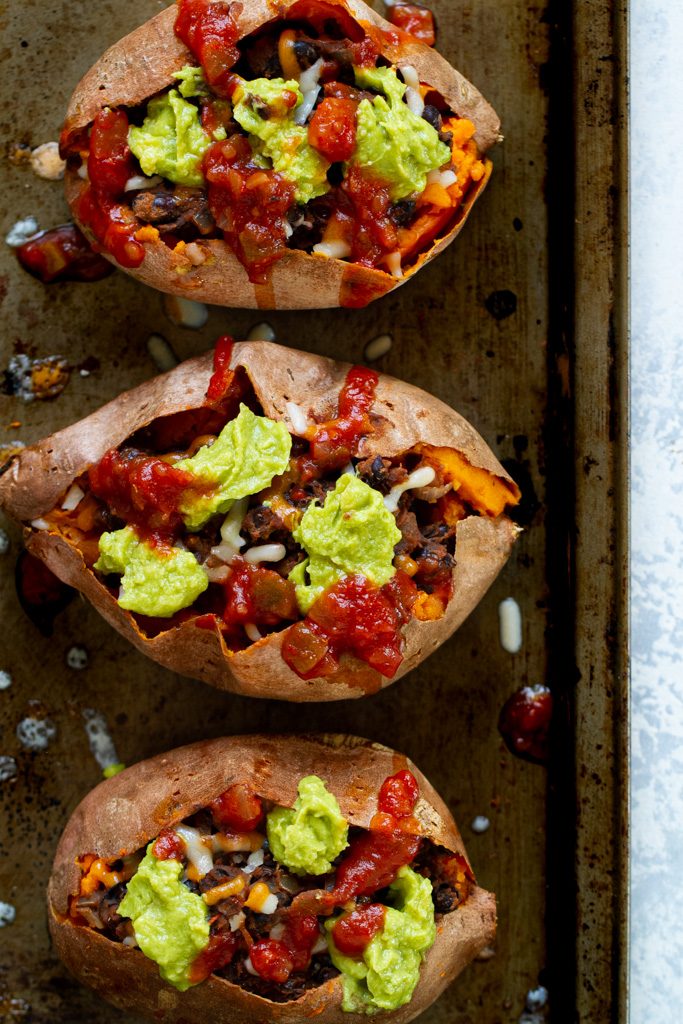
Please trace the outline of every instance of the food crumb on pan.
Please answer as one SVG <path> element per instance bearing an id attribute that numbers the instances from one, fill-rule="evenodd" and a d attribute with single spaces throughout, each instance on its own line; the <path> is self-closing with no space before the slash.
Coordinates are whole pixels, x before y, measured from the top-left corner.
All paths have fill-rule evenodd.
<path id="1" fill-rule="evenodd" d="M 82 713 L 85 723 L 85 728 L 91 752 L 103 772 L 105 778 L 109 778 L 119 773 L 125 767 L 120 761 L 104 714 L 92 708 L 85 708 Z"/>
<path id="2" fill-rule="evenodd" d="M 522 618 L 520 606 L 514 598 L 509 597 L 500 602 L 499 609 L 499 632 L 501 645 L 505 651 L 514 654 L 520 652 L 522 645 Z"/>
<path id="3" fill-rule="evenodd" d="M 0 670 L 0 690 L 4 690 L 9 688 L 12 683 L 12 676 L 8 671 L 3 669 L 4 670 Z"/>
<path id="4" fill-rule="evenodd" d="M 52 399 L 60 395 L 68 383 L 71 371 L 66 359 L 58 355 L 33 359 L 25 353 L 18 353 L 11 357 L 4 373 L 2 388 L 4 393 L 22 398 L 25 401 Z"/>
<path id="5" fill-rule="evenodd" d="M 171 322 L 178 326 L 194 329 L 199 329 L 206 324 L 208 317 L 208 308 L 205 304 L 179 296 L 165 294 L 162 301 L 164 311 Z"/>
<path id="6" fill-rule="evenodd" d="M 17 248 L 24 244 L 27 240 L 39 232 L 39 226 L 37 221 L 34 217 L 30 216 L 21 219 L 14 224 L 5 238 L 6 244 L 11 247 Z"/>
<path id="7" fill-rule="evenodd" d="M 87 650 L 83 647 L 78 645 L 74 645 L 66 652 L 66 663 L 69 668 L 79 671 L 84 670 L 89 665 L 89 656 Z"/>
<path id="8" fill-rule="evenodd" d="M 483 815 L 477 815 L 472 821 L 470 826 L 473 832 L 477 834 L 481 834 L 487 831 L 490 826 L 490 822 L 489 818 Z"/>
<path id="9" fill-rule="evenodd" d="M 364 357 L 366 361 L 375 361 L 388 353 L 391 348 L 393 343 L 392 335 L 384 333 L 374 338 L 367 343 L 364 350 Z"/>
<path id="10" fill-rule="evenodd" d="M 179 362 L 178 358 L 167 340 L 160 334 L 155 333 L 150 335 L 147 341 L 147 348 L 150 356 L 160 371 L 164 372 L 169 371 L 177 366 Z"/>
<path id="11" fill-rule="evenodd" d="M 33 717 L 26 717 L 18 725 L 16 731 L 17 738 L 26 749 L 34 751 L 44 751 L 55 737 L 57 733 L 56 725 L 49 719 L 40 719 Z"/>
<path id="12" fill-rule="evenodd" d="M 16 916 L 16 910 L 14 906 L 4 901 L 0 901 L 0 927 L 4 927 L 13 923 Z"/>
<path id="13" fill-rule="evenodd" d="M 9 551 L 10 547 L 10 542 L 9 537 L 6 531 L 0 528 L 0 555 L 4 555 Z M 0 465 L 4 462 L 0 453 Z"/>
<path id="14" fill-rule="evenodd" d="M 0 755 L 0 783 L 6 782 L 17 776 L 17 764 L 15 759 L 8 755 Z"/>
<path id="15" fill-rule="evenodd" d="M 57 141 L 51 141 L 38 146 L 31 153 L 31 168 L 37 176 L 44 179 L 55 181 L 63 179 L 67 162 L 62 160 L 59 154 L 59 147 Z"/>
<path id="16" fill-rule="evenodd" d="M 543 985 L 539 985 L 537 988 L 529 990 L 526 995 L 525 1006 L 526 1010 L 532 1012 L 537 1011 L 545 1007 L 548 1001 L 548 990 Z"/>
<path id="17" fill-rule="evenodd" d="M 477 956 L 476 960 L 480 962 L 485 962 L 493 958 L 496 954 L 495 947 L 488 945 L 483 948 Z"/>
<path id="18" fill-rule="evenodd" d="M 251 327 L 247 336 L 247 340 L 252 341 L 256 340 L 273 341 L 276 339 L 276 333 L 272 326 L 267 322 L 261 322 Z"/>

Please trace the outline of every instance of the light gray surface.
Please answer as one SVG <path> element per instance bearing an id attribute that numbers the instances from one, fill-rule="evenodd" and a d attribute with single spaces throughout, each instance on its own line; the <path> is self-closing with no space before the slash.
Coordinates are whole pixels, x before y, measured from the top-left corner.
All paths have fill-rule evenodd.
<path id="1" fill-rule="evenodd" d="M 632 345 L 632 825 L 631 1024 L 673 1024 L 683 1018 L 683 688 L 683 271 L 683 147 L 681 143 L 681 110 L 683 106 L 683 4 L 657 0 L 634 0 L 631 11 Z"/>

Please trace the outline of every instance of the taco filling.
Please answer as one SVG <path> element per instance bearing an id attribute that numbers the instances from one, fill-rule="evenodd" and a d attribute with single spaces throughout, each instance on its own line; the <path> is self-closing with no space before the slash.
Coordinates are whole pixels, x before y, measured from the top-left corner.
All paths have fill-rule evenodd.
<path id="1" fill-rule="evenodd" d="M 105 455 L 76 479 L 52 511 L 31 525 L 59 534 L 80 551 L 86 565 L 132 617 L 143 636 L 151 637 L 189 620 L 201 629 L 217 630 L 229 651 L 242 651 L 274 632 L 283 632 L 282 657 L 302 679 L 330 676 L 338 670 L 341 659 L 353 656 L 387 678 L 395 676 L 403 658 L 403 628 L 413 617 L 423 621 L 441 618 L 452 597 L 457 525 L 469 516 L 499 517 L 520 498 L 515 484 L 469 463 L 460 451 L 421 444 L 392 457 L 362 457 L 363 442 L 372 435 L 377 372 L 352 366 L 338 397 L 336 415 L 325 422 L 314 422 L 306 408 L 287 402 L 288 423 L 266 417 L 244 368 L 230 368 L 232 341 L 224 337 L 216 346 L 213 373 L 204 406 L 157 419 Z"/>
<path id="2" fill-rule="evenodd" d="M 420 790 L 412 773 L 403 769 L 383 782 L 369 829 L 351 826 L 342 815 L 336 799 L 319 776 L 301 778 L 294 807 L 288 808 L 265 801 L 245 783 L 237 782 L 198 812 L 165 828 L 144 847 L 109 861 L 88 853 L 78 858 L 81 891 L 70 900 L 69 915 L 74 925 L 94 929 L 112 941 L 135 947 L 157 964 L 162 978 L 183 992 L 213 974 L 275 1003 L 293 1000 L 334 977 L 341 977 L 344 1011 L 369 1013 L 395 1009 L 409 1002 L 419 980 L 421 961 L 435 940 L 438 920 L 462 906 L 475 882 L 465 858 L 427 840 L 414 813 Z"/>
<path id="3" fill-rule="evenodd" d="M 89 183 L 78 200 L 77 215 L 102 247 L 124 267 L 138 267 L 145 257 L 142 242 L 160 239 L 185 259 L 187 270 L 211 258 L 201 239 L 224 238 L 254 283 L 265 283 L 271 266 L 290 249 L 349 261 L 399 278 L 455 221 L 467 192 L 489 173 L 473 138 L 477 127 L 469 119 L 457 117 L 440 94 L 422 81 L 410 63 L 391 65 L 380 54 L 382 31 L 371 24 L 354 20 L 343 5 L 303 0 L 255 33 L 240 40 L 231 5 L 215 0 L 179 0 L 175 31 L 191 52 L 193 62 L 174 74 L 174 84 L 139 107 L 104 108 L 85 132 L 63 131 L 62 149 L 70 167 Z M 400 42 L 400 30 L 395 30 L 391 42 Z"/>

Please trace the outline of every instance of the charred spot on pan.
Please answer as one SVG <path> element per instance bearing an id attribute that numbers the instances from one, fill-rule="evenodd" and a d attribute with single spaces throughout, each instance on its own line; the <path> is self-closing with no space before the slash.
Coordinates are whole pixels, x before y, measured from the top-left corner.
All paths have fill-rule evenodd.
<path id="1" fill-rule="evenodd" d="M 509 317 L 515 313 L 517 309 L 517 297 L 515 293 L 508 289 L 502 289 L 489 294 L 484 303 L 486 309 L 494 319 L 501 321 Z"/>

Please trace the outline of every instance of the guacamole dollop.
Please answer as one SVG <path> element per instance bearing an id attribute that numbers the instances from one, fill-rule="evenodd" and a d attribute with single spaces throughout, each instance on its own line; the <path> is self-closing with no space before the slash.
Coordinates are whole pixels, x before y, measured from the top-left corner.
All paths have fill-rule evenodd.
<path id="1" fill-rule="evenodd" d="M 130 126 L 128 140 L 131 151 L 138 159 L 144 173 L 151 176 L 157 174 L 177 184 L 188 186 L 201 186 L 204 182 L 201 166 L 202 157 L 214 138 L 225 138 L 225 130 L 221 129 L 213 136 L 206 132 L 201 125 L 198 107 L 186 98 L 199 95 L 206 89 L 201 69 L 189 66 L 182 69 L 173 76 L 180 80 L 179 90 L 172 89 L 167 93 L 153 99 L 148 103 L 146 116 L 141 126 Z"/>
<path id="2" fill-rule="evenodd" d="M 305 126 L 296 124 L 293 119 L 294 112 L 304 99 L 297 81 L 291 80 L 262 78 L 243 83 L 235 93 L 233 113 L 234 118 L 250 135 L 250 142 L 256 154 L 267 159 L 272 168 L 296 186 L 295 200 L 302 204 L 329 191 L 330 187 L 326 177 L 330 164 L 308 141 L 308 131 Z M 295 93 L 296 103 L 293 107 L 286 102 L 286 93 Z"/>
<path id="3" fill-rule="evenodd" d="M 379 1010 L 393 1010 L 409 1002 L 419 979 L 420 966 L 425 953 L 433 944 L 436 934 L 431 882 L 408 867 L 402 867 L 389 889 L 389 899 L 383 928 L 369 943 L 360 959 L 349 958 L 337 950 L 332 937 L 332 931 L 337 917 L 326 922 L 328 948 L 333 963 L 342 974 L 343 1010 L 349 1012 L 373 1013 Z"/>
<path id="4" fill-rule="evenodd" d="M 372 100 L 366 99 L 360 103 L 357 113 L 357 142 L 352 162 L 373 172 L 376 176 L 389 184 L 392 201 L 398 201 L 426 189 L 428 172 L 439 168 L 451 160 L 451 152 L 448 146 L 439 139 L 438 133 L 427 121 L 413 113 L 402 100 L 406 87 L 398 78 L 394 69 L 387 67 L 363 68 L 355 67 L 355 78 L 358 85 L 380 91 L 384 94 Z"/>
<path id="5" fill-rule="evenodd" d="M 284 472 L 288 465 L 291 448 L 291 437 L 285 424 L 253 413 L 242 403 L 238 416 L 225 426 L 213 444 L 201 447 L 193 457 L 175 463 L 177 469 L 184 470 L 209 483 L 216 485 L 216 492 L 207 495 L 186 497 L 180 509 L 187 528 L 196 532 L 214 514 L 227 512 L 235 500 L 254 494 L 270 485 L 275 476 Z"/>
<path id="6" fill-rule="evenodd" d="M 143 953 L 158 964 L 161 977 L 182 992 L 191 987 L 190 972 L 194 961 L 209 943 L 209 913 L 201 897 L 191 892 L 180 880 L 183 869 L 182 863 L 174 859 L 158 860 L 153 856 L 151 843 L 135 874 L 128 884 L 127 892 L 118 909 L 119 915 L 131 919 L 138 944 Z"/>
<path id="7" fill-rule="evenodd" d="M 93 568 L 105 574 L 122 574 L 121 587 L 118 602 L 122 608 L 152 617 L 168 617 L 191 605 L 208 586 L 208 577 L 191 552 L 176 548 L 157 548 L 140 538 L 132 527 L 127 526 L 119 530 L 101 535 L 99 542 L 99 557 Z"/>
<path id="8" fill-rule="evenodd" d="M 267 836 L 274 859 L 298 875 L 320 875 L 331 871 L 332 861 L 348 846 L 348 824 L 342 816 L 336 798 L 327 790 L 324 782 L 318 776 L 309 776 L 301 779 L 298 788 L 298 795 L 293 808 L 276 807 L 267 815 Z"/>
<path id="9" fill-rule="evenodd" d="M 296 585 L 297 600 L 302 613 L 306 613 L 314 601 L 324 590 L 346 575 L 361 574 L 378 586 L 383 586 L 396 573 L 393 566 L 394 548 L 401 538 L 393 514 L 387 510 L 380 493 L 355 476 L 345 473 L 339 478 L 333 491 L 329 492 L 323 506 L 311 504 L 304 514 L 299 525 L 293 532 L 294 539 L 306 550 L 308 559 L 298 564 L 289 576 Z"/>

